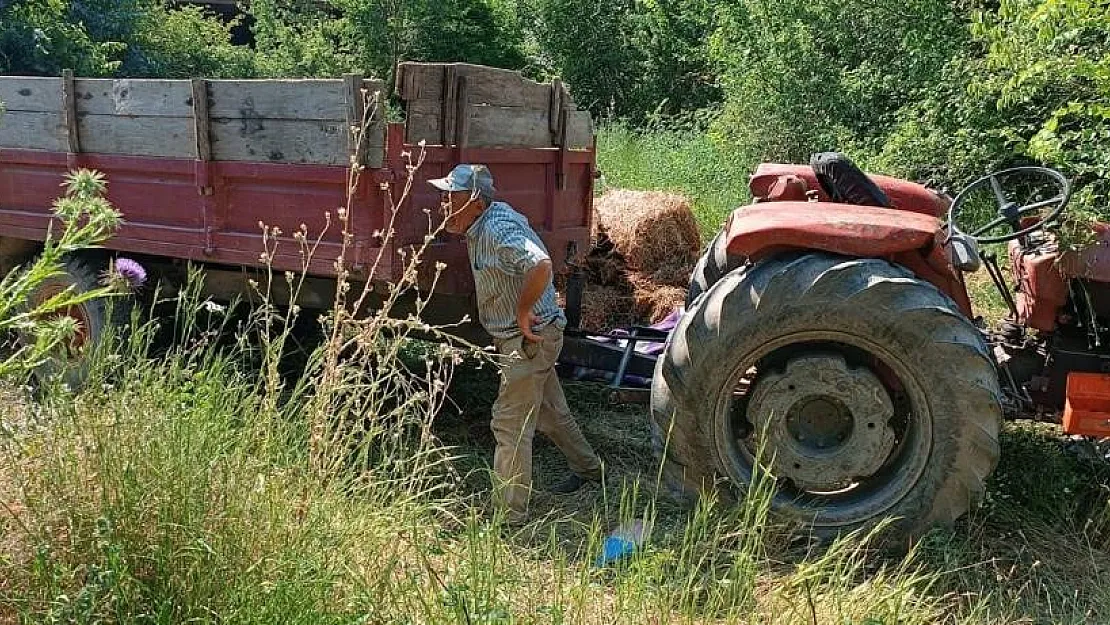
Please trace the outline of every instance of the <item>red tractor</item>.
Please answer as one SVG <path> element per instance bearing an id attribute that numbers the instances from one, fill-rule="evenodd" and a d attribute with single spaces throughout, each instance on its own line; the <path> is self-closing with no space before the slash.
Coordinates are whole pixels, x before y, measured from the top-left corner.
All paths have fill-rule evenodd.
<path id="1" fill-rule="evenodd" d="M 979 501 L 999 457 L 1000 421 L 1046 409 L 1063 414 L 1066 432 L 1090 435 L 1110 435 L 1110 333 L 1110 234 L 1096 228 L 1098 243 L 1080 252 L 1061 252 L 1053 230 L 1070 198 L 1069 180 L 1054 170 L 1032 167 L 1012 169 L 981 178 L 953 199 L 916 183 L 863 173 L 842 154 L 817 154 L 809 166 L 763 164 L 749 182 L 755 203 L 734 211 L 695 269 L 687 310 L 657 362 L 651 395 L 655 445 L 663 459 L 666 483 L 681 496 L 713 489 L 726 497 L 742 494 L 761 463 L 775 480 L 774 510 L 826 537 L 895 517 L 894 536 L 918 537 L 934 525 L 951 523 Z M 991 332 L 974 315 L 964 276 L 985 265 L 1011 311 L 1001 330 Z M 983 244 L 1007 242 L 1016 291 L 1008 289 L 995 256 L 980 249 Z"/>

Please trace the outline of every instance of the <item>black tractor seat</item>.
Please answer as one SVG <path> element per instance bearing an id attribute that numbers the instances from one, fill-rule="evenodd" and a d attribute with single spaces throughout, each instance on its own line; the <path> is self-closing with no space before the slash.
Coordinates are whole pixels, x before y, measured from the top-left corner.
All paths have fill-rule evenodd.
<path id="1" fill-rule="evenodd" d="M 844 154 L 837 152 L 821 152 L 812 155 L 810 164 L 819 183 L 833 202 L 869 206 L 890 207 L 891 203 L 885 193 Z"/>

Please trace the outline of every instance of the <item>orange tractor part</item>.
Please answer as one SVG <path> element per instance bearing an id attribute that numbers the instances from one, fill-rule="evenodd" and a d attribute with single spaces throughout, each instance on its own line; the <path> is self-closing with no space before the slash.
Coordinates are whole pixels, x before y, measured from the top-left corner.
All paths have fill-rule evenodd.
<path id="1" fill-rule="evenodd" d="M 1110 375 L 1098 373 L 1070 372 L 1067 380 L 1066 401 L 1063 416 L 1063 429 L 1067 434 L 1101 437 L 1110 437 Z"/>

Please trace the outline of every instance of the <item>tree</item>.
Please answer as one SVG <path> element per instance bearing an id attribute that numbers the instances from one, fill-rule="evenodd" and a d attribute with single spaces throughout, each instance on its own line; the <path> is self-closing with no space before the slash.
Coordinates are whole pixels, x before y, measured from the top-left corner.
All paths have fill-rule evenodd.
<path id="1" fill-rule="evenodd" d="M 24 0 L 0 7 L 0 69 L 3 73 L 54 75 L 69 67 L 81 76 L 171 77 L 204 76 L 223 77 L 245 76 L 253 73 L 251 51 L 231 45 L 230 25 L 196 7 L 169 8 L 162 0 Z"/>
<path id="2" fill-rule="evenodd" d="M 568 82 L 578 103 L 587 107 L 596 115 L 610 114 L 621 117 L 643 113 L 645 98 L 641 95 L 643 56 L 635 44 L 637 29 L 636 0 L 536 0 L 534 7 L 536 22 L 533 33 L 539 43 L 545 63 Z"/>
<path id="3" fill-rule="evenodd" d="M 715 134 L 754 158 L 806 160 L 812 151 L 850 147 L 870 153 L 877 150 L 896 121 L 898 112 L 934 87 L 951 56 L 962 50 L 967 40 L 966 17 L 955 10 L 947 0 L 743 0 L 718 7 L 719 26 L 713 37 L 712 54 L 720 66 L 727 102 Z"/>
<path id="4" fill-rule="evenodd" d="M 526 64 L 523 48 L 523 35 L 508 13 L 487 0 L 336 0 L 336 6 L 342 9 L 356 43 L 354 48 L 363 66 L 392 81 L 397 63 L 403 60 L 442 62 L 468 62 L 519 70 Z"/>

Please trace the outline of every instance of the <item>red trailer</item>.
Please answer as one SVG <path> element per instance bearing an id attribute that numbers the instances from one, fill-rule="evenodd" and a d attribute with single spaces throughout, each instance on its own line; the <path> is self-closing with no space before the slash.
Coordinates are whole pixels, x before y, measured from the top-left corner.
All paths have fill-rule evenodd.
<path id="1" fill-rule="evenodd" d="M 220 299 L 249 294 L 248 281 L 264 271 L 261 223 L 283 231 L 272 266 L 277 271 L 301 271 L 301 251 L 291 235 L 304 224 L 312 238 L 323 232 L 323 242 L 306 269 L 311 279 L 298 302 L 305 307 L 329 307 L 342 237 L 335 212 L 346 203 L 349 165 L 354 158 L 366 167 L 355 191 L 349 220 L 354 242 L 347 256 L 354 281 L 396 281 L 400 276 L 398 249 L 421 242 L 428 231 L 428 210 L 437 217 L 440 196 L 425 180 L 442 176 L 459 161 L 489 164 L 501 197 L 525 214 L 545 241 L 557 266 L 589 245 L 595 160 L 592 123 L 560 83 L 538 84 L 513 72 L 463 64 L 404 64 L 399 68 L 396 91 L 406 110 L 406 123 L 388 123 L 381 96 L 369 98 L 371 123 L 359 150 L 348 129 L 365 118 L 366 95 L 384 94 L 382 82 L 351 75 L 336 80 L 115 80 L 63 77 L 0 77 L 0 99 L 7 110 L 0 118 L 0 272 L 33 256 L 45 237 L 64 174 L 76 168 L 92 168 L 107 175 L 109 201 L 122 212 L 126 223 L 106 245 L 110 252 L 138 259 L 155 277 L 173 285 L 191 261 L 204 269 L 206 294 Z M 430 321 L 453 321 L 474 309 L 472 281 L 463 240 L 443 238 L 432 245 L 426 266 L 442 260 L 449 266 L 438 284 Z M 381 249 L 374 233 L 387 225 L 391 198 L 401 198 L 409 163 L 424 154 L 424 165 L 418 169 L 411 196 L 399 208 L 396 235 L 372 276 L 371 265 Z"/>

